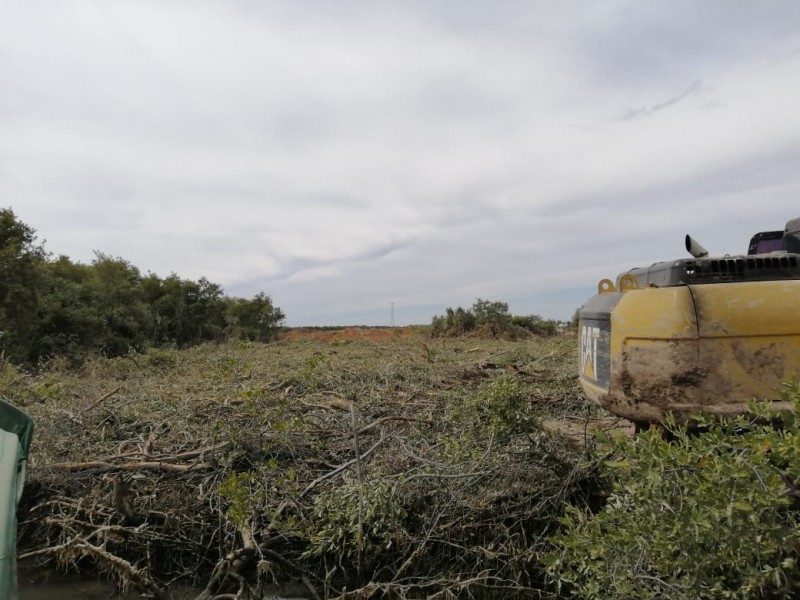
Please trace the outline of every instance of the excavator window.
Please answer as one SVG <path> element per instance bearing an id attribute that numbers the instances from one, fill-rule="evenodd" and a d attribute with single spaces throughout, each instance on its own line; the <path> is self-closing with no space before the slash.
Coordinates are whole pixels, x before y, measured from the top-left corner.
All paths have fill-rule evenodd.
<path id="1" fill-rule="evenodd" d="M 761 232 L 756 234 L 751 238 L 748 250 L 748 255 L 762 254 L 769 253 L 776 251 L 784 250 L 783 241 L 784 231 L 769 231 L 767 232 Z"/>

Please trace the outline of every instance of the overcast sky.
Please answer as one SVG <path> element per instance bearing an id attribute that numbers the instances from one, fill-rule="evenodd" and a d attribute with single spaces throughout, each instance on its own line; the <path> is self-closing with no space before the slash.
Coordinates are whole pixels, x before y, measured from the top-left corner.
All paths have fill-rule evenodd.
<path id="1" fill-rule="evenodd" d="M 219 282 L 228 295 L 248 297 L 263 290 L 286 312 L 288 325 L 389 324 L 392 302 L 397 324 L 426 323 L 449 306 L 471 306 L 476 297 L 509 302 L 512 313 L 567 319 L 603 279 L 632 267 L 684 256 L 683 235 L 689 232 L 714 253 L 744 253 L 754 231 L 779 229 L 800 214 L 800 1 L 447 0 L 121 1 L 24 0 L 3 2 L 0 24 L 0 203 L 37 231 L 47 250 L 87 264 L 97 251 L 126 259 L 144 272 Z"/>

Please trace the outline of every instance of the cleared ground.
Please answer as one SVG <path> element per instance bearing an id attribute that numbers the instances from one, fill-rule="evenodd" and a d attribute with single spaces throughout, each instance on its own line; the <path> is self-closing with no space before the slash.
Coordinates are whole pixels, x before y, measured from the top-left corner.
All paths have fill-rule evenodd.
<path id="1" fill-rule="evenodd" d="M 37 374 L 22 373 L 5 364 L 0 376 L 3 394 L 35 417 L 37 427 L 28 482 L 20 514 L 21 554 L 28 560 L 100 571 L 113 580 L 154 595 L 166 594 L 171 582 L 207 588 L 204 598 L 228 592 L 257 599 L 279 584 L 303 585 L 310 597 L 415 597 L 466 593 L 512 597 L 550 597 L 538 559 L 565 501 L 586 494 L 592 474 L 583 472 L 582 451 L 595 423 L 619 425 L 582 398 L 575 376 L 575 337 L 567 336 L 509 341 L 477 339 L 427 339 L 418 329 L 294 330 L 273 344 L 232 343 L 181 350 L 157 350 L 112 360 L 96 360 L 73 372 L 53 363 Z"/>

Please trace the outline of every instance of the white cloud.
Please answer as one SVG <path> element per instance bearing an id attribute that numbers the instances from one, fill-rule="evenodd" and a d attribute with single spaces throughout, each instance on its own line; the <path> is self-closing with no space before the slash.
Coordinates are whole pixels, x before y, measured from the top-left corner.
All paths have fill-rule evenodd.
<path id="1" fill-rule="evenodd" d="M 562 289 L 568 298 L 628 265 L 681 255 L 682 234 L 690 230 L 706 245 L 729 253 L 744 248 L 753 229 L 780 228 L 796 211 L 800 122 L 793 117 L 800 100 L 800 4 L 774 0 L 766 7 L 724 3 L 603 1 L 590 4 L 516 1 L 494 6 L 474 1 L 425 3 L 309 2 L 123 2 L 99 4 L 69 1 L 11 3 L 0 25 L 0 199 L 48 240 L 47 249 L 87 262 L 95 250 L 125 257 L 143 270 L 218 281 L 232 294 L 272 293 L 292 323 L 337 321 L 337 315 L 375 315 L 393 299 L 406 307 L 469 304 L 475 296 L 520 298 L 520 311 L 539 312 L 537 300 L 567 318 L 574 308 L 547 300 Z"/>

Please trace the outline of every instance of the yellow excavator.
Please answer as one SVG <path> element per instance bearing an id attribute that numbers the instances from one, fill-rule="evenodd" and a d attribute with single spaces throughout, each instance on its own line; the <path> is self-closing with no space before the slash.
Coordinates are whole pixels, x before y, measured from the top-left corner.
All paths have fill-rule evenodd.
<path id="1" fill-rule="evenodd" d="M 713 257 L 688 234 L 685 239 L 686 249 L 693 257 L 660 263 L 619 274 L 615 282 L 607 278 L 598 283 L 598 293 L 585 304 L 579 315 L 579 379 L 586 395 L 613 413 L 639 424 L 662 423 L 670 412 L 678 422 L 685 422 L 695 414 L 730 416 L 745 413 L 752 399 L 779 401 L 783 382 L 800 374 L 800 218 L 790 220 L 783 231 L 766 231 L 752 236 L 747 255 Z"/>

